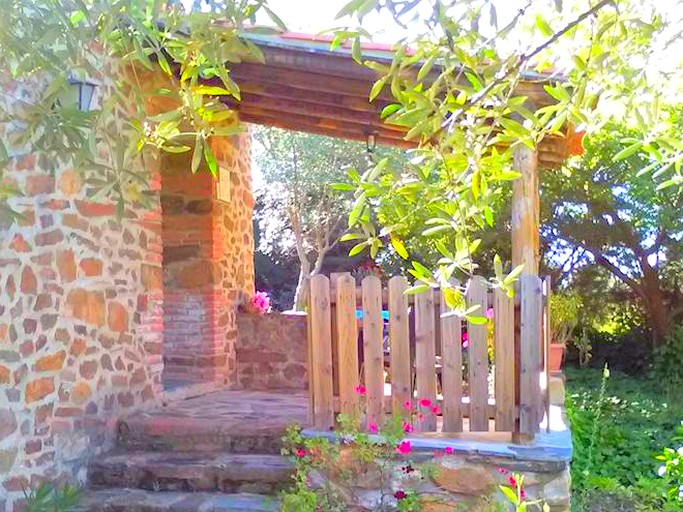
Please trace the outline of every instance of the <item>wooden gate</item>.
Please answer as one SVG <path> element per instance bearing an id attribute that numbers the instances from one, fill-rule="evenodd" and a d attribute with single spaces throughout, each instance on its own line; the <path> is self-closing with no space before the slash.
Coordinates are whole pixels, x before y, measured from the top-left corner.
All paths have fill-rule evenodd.
<path id="1" fill-rule="evenodd" d="M 391 277 L 385 289 L 377 276 L 366 276 L 358 289 L 352 275 L 345 273 L 313 277 L 310 282 L 309 307 L 309 387 L 313 425 L 317 428 L 327 430 L 334 427 L 336 413 L 358 414 L 360 397 L 357 386 L 364 386 L 365 421 L 381 424 L 386 413 L 406 411 L 406 401 L 414 405 L 419 398 L 428 400 L 439 408 L 439 415 L 429 414 L 414 427 L 425 432 L 484 432 L 492 430 L 533 436 L 537 432 L 547 405 L 547 394 L 541 386 L 547 354 L 547 310 L 549 285 L 536 276 L 525 275 L 520 278 L 515 296 L 510 299 L 503 290 L 489 290 L 483 278 L 475 276 L 466 285 L 467 306 L 478 305 L 476 316 L 486 317 L 486 323 L 472 323 L 448 312 L 440 290 L 432 290 L 414 295 L 404 294 L 410 284 L 402 277 Z"/>

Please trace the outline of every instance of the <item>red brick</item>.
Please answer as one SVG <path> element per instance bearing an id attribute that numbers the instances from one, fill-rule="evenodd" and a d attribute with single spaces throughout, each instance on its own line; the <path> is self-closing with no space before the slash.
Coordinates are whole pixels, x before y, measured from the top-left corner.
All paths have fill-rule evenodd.
<path id="1" fill-rule="evenodd" d="M 66 301 L 68 310 L 73 317 L 98 326 L 104 325 L 105 317 L 105 303 L 104 294 L 100 292 L 92 292 L 82 289 L 78 289 L 70 291 Z"/>
<path id="2" fill-rule="evenodd" d="M 35 294 L 37 291 L 37 281 L 34 271 L 29 267 L 24 267 L 22 273 L 21 282 L 21 286 L 20 288 L 22 293 L 31 294 Z"/>
<path id="3" fill-rule="evenodd" d="M 101 260 L 94 258 L 85 258 L 81 260 L 79 265 L 81 269 L 86 277 L 100 276 L 102 273 L 102 269 L 103 265 Z"/>
<path id="4" fill-rule="evenodd" d="M 90 386 L 86 382 L 82 381 L 77 383 L 73 386 L 71 395 L 73 402 L 80 405 L 87 401 L 92 394 Z"/>
<path id="5" fill-rule="evenodd" d="M 35 236 L 35 241 L 36 245 L 41 246 L 55 245 L 63 240 L 63 236 L 62 232 L 58 229 L 54 229 L 54 230 L 44 233 L 39 234 Z"/>
<path id="6" fill-rule="evenodd" d="M 76 264 L 73 251 L 69 250 L 58 251 L 56 261 L 60 276 L 63 282 L 70 282 L 76 279 Z"/>
<path id="7" fill-rule="evenodd" d="M 75 170 L 71 169 L 66 169 L 62 174 L 60 178 L 60 190 L 66 195 L 70 195 L 77 194 L 81 190 L 82 186 L 82 182 L 81 177 Z"/>
<path id="8" fill-rule="evenodd" d="M 5 490 L 9 492 L 13 492 L 22 491 L 29 488 L 29 481 L 26 477 L 22 476 L 15 476 L 7 479 L 3 481 L 3 486 Z"/>
<path id="9" fill-rule="evenodd" d="M 25 154 L 19 157 L 18 157 L 16 162 L 15 169 L 18 170 L 30 170 L 35 168 L 36 164 L 36 154 Z"/>
<path id="10" fill-rule="evenodd" d="M 111 301 L 108 306 L 108 323 L 109 329 L 115 332 L 124 332 L 128 330 L 128 313 L 125 307 L 121 304 L 119 302 Z"/>
<path id="11" fill-rule="evenodd" d="M 87 231 L 89 226 L 87 221 L 77 214 L 73 213 L 64 213 L 62 216 L 62 224 L 73 229 L 78 229 L 82 231 Z"/>
<path id="12" fill-rule="evenodd" d="M 84 339 L 80 338 L 76 338 L 73 343 L 70 349 L 69 353 L 77 357 L 85 353 L 86 349 L 86 343 Z"/>
<path id="13" fill-rule="evenodd" d="M 34 367 L 34 371 L 42 372 L 45 371 L 55 371 L 60 370 L 63 366 L 64 361 L 66 357 L 66 352 L 62 350 L 54 354 L 42 357 L 36 361 Z"/>
<path id="14" fill-rule="evenodd" d="M 143 264 L 141 268 L 141 275 L 143 284 L 147 290 L 158 290 L 162 289 L 162 271 L 161 267 Z"/>
<path id="15" fill-rule="evenodd" d="M 11 372 L 9 368 L 3 365 L 0 365 L 0 384 L 9 384 L 10 382 L 10 378 Z"/>
<path id="16" fill-rule="evenodd" d="M 42 448 L 42 441 L 39 439 L 31 439 L 25 442 L 25 453 L 28 455 L 40 452 Z"/>
<path id="17" fill-rule="evenodd" d="M 85 361 L 80 365 L 79 369 L 81 377 L 88 380 L 94 378 L 97 372 L 98 367 L 98 363 L 93 360 L 88 360 L 90 361 Z"/>
<path id="18" fill-rule="evenodd" d="M 22 235 L 16 234 L 14 237 L 10 246 L 14 251 L 19 252 L 28 252 L 31 248 Z"/>
<path id="19" fill-rule="evenodd" d="M 55 182 L 53 177 L 49 176 L 33 175 L 27 178 L 26 183 L 26 194 L 30 196 L 37 196 L 35 195 L 50 193 L 54 191 Z"/>
<path id="20" fill-rule="evenodd" d="M 88 217 L 103 216 L 112 216 L 115 212 L 115 204 L 107 204 L 88 201 L 75 200 L 77 210 L 84 216 Z"/>
<path id="21" fill-rule="evenodd" d="M 43 378 L 39 378 L 32 381 L 27 384 L 26 388 L 25 403 L 31 403 L 42 399 L 49 395 L 55 391 L 54 378 L 50 377 L 45 377 Z"/>

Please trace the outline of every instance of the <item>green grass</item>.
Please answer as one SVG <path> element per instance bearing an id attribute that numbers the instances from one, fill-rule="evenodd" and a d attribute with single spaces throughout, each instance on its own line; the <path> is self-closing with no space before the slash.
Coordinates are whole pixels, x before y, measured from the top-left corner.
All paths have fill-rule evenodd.
<path id="1" fill-rule="evenodd" d="M 607 381 L 603 401 L 599 400 L 602 375 L 601 371 L 592 369 L 578 370 L 569 368 L 566 372 L 567 380 L 567 411 L 571 424 L 574 447 L 574 459 L 572 464 L 573 512 L 614 511 L 659 511 L 680 510 L 680 504 L 666 503 L 664 481 L 657 476 L 658 462 L 653 458 L 665 446 L 669 444 L 683 416 L 683 402 L 671 403 L 669 394 L 650 379 L 638 379 L 613 371 Z"/>

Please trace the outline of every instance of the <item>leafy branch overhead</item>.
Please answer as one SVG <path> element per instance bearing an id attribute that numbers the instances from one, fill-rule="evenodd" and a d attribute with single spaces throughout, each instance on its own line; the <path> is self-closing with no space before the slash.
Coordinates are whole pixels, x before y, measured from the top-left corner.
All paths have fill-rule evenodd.
<path id="1" fill-rule="evenodd" d="M 340 41 L 364 38 L 363 20 L 373 11 L 389 13 L 400 26 L 411 26 L 410 34 L 395 46 L 391 62 L 355 57 L 380 75 L 369 95 L 371 101 L 389 92 L 393 101 L 381 113 L 386 122 L 407 128 L 407 137 L 417 142 L 409 164 L 397 166 L 390 160 L 380 161 L 363 174 L 349 174 L 355 198 L 349 221 L 356 252 L 367 249 L 372 256 L 388 244 L 405 259 L 414 244 L 429 245 L 439 260 L 431 269 L 415 261 L 411 273 L 425 285 L 447 287 L 454 277 L 460 278 L 477 270 L 473 257 L 480 244 L 480 232 L 508 219 L 495 219 L 494 212 L 517 174 L 513 166 L 513 152 L 522 145 L 534 149 L 552 137 L 560 145 L 570 143 L 568 136 L 577 131 L 596 131 L 613 116 L 631 112 L 641 120 L 663 117 L 653 97 L 672 82 L 680 90 L 679 71 L 666 75 L 655 70 L 645 74 L 655 47 L 671 45 L 671 31 L 677 27 L 655 3 L 606 0 L 595 2 L 528 2 L 502 20 L 493 1 L 453 2 L 433 1 L 427 9 L 423 3 L 391 0 L 351 0 L 338 14 L 348 25 L 336 33 Z M 652 167 L 643 171 L 664 175 L 669 167 L 680 174 L 675 160 L 682 154 L 668 131 L 662 129 L 649 141 L 632 139 L 629 151 L 652 151 Z M 500 260 L 494 286 L 508 287 L 520 269 L 515 269 L 505 277 Z M 543 84 L 545 98 L 532 94 L 532 84 Z M 661 184 L 666 187 L 679 179 L 675 177 Z"/>

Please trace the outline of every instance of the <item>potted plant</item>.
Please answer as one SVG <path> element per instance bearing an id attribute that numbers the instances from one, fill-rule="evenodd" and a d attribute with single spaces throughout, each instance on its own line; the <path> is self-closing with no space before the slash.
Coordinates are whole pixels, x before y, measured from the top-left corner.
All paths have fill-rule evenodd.
<path id="1" fill-rule="evenodd" d="M 577 325 L 582 304 L 581 298 L 575 292 L 562 292 L 551 295 L 550 301 L 550 323 L 551 339 L 549 361 L 549 370 L 552 372 L 558 372 L 561 368 L 567 344 L 572 340 L 573 332 Z"/>

